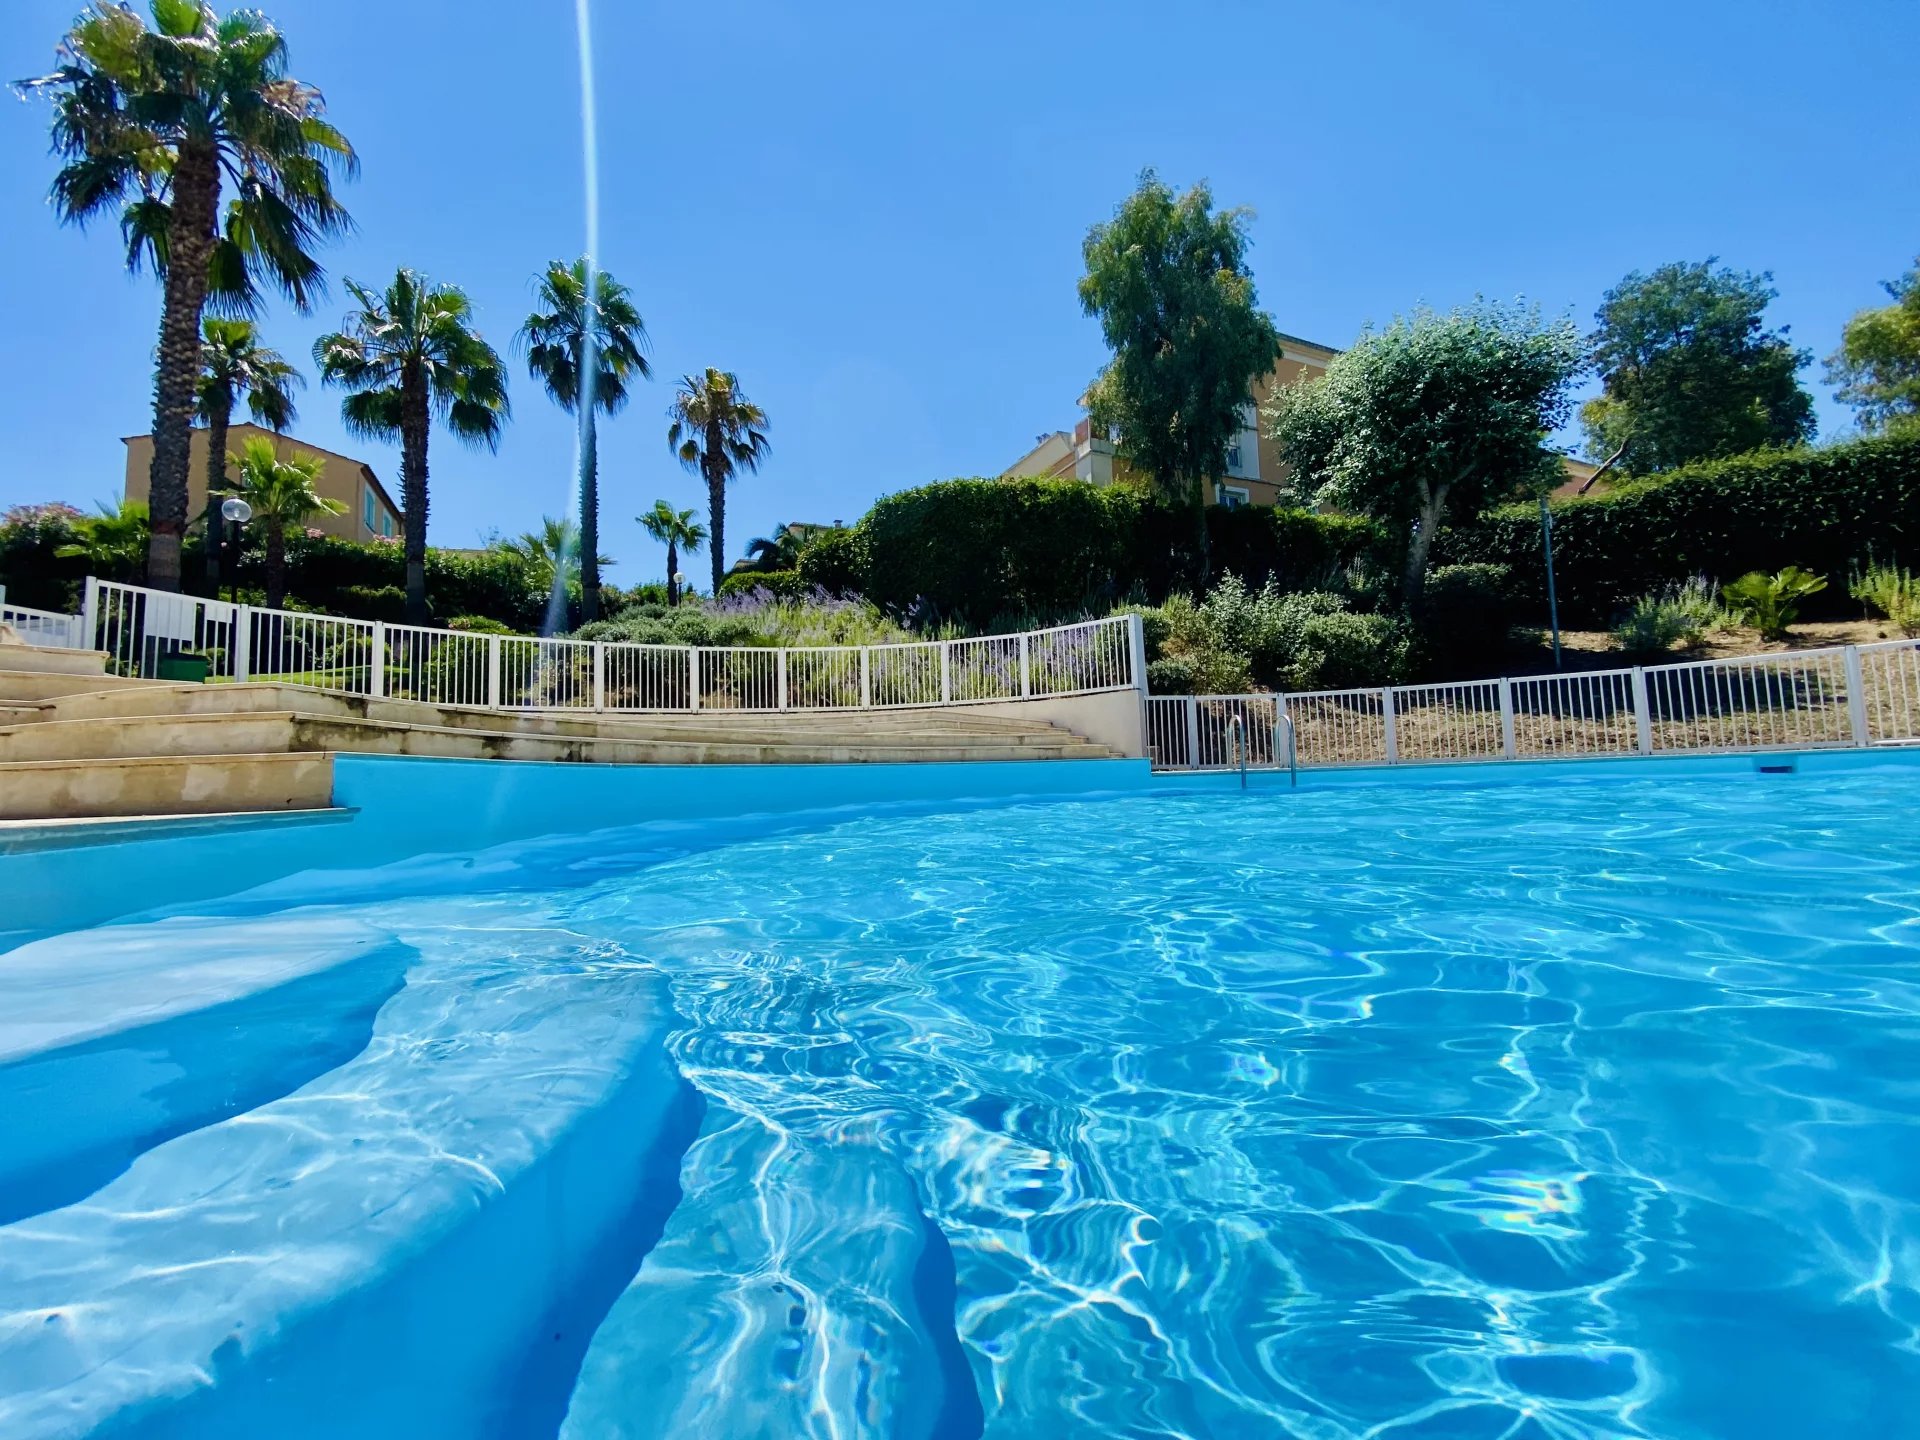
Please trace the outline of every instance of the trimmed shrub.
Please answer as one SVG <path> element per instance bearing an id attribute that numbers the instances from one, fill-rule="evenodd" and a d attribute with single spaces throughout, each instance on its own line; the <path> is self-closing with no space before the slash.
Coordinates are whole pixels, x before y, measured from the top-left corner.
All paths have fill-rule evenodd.
<path id="1" fill-rule="evenodd" d="M 1496 672 L 1505 658 L 1509 632 L 1515 622 L 1515 609 L 1509 594 L 1510 570 L 1506 565 L 1478 562 L 1443 566 L 1428 572 L 1417 621 L 1428 667 L 1436 676 L 1476 678 Z"/>
<path id="2" fill-rule="evenodd" d="M 836 528 L 816 533 L 803 548 L 796 563 L 797 574 L 804 583 L 833 595 L 866 594 L 868 561 L 866 536 L 862 529 L 857 526 Z"/>
<path id="3" fill-rule="evenodd" d="M 489 617 L 472 615 L 459 615 L 446 620 L 444 628 L 458 632 L 487 635 L 508 635 L 517 633 L 508 626 Z"/>
<path id="4" fill-rule="evenodd" d="M 1664 477 L 1634 482 L 1612 494 L 1554 502 L 1554 565 L 1563 624 L 1606 626 L 1640 597 L 1704 574 L 1721 579 L 1801 565 L 1819 574 L 1846 575 L 1871 563 L 1871 551 L 1897 558 L 1920 550 L 1920 437 L 1879 437 L 1814 449 L 1762 452 L 1675 470 Z M 1512 595 L 1542 617 L 1547 606 L 1538 505 L 1502 506 L 1438 537 L 1437 550 L 1448 561 L 1487 561 L 1510 566 Z M 1808 608 L 1832 615 L 1845 613 L 1845 599 L 1837 587 Z"/>
<path id="5" fill-rule="evenodd" d="M 1196 667 L 1192 658 L 1185 656 L 1170 656 L 1149 661 L 1147 672 L 1149 693 L 1156 695 L 1190 695 L 1196 693 Z"/>
<path id="6" fill-rule="evenodd" d="M 405 621 L 406 599 L 404 590 L 396 586 L 354 586 L 346 586 L 337 593 L 337 613 L 353 618 L 398 623 Z"/>
<path id="7" fill-rule="evenodd" d="M 1411 640 L 1403 624 L 1388 616 L 1342 611 L 1311 616 L 1303 627 L 1299 652 L 1292 668 L 1290 689 L 1299 690 L 1344 689 L 1401 683 L 1410 677 Z"/>
<path id="8" fill-rule="evenodd" d="M 795 600 L 805 598 L 813 588 L 794 570 L 778 570 L 761 572 L 734 572 L 724 576 L 719 591 L 719 598 L 747 596 L 760 591 L 776 599 Z"/>

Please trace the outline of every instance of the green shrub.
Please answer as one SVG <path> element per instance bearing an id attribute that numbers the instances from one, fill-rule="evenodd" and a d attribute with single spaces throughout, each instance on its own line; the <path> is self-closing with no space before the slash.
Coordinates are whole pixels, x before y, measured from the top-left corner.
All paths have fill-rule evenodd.
<path id="1" fill-rule="evenodd" d="M 865 532 L 858 527 L 838 527 L 818 532 L 805 544 L 796 563 L 797 574 L 804 583 L 833 595 L 865 594 L 868 559 Z"/>
<path id="2" fill-rule="evenodd" d="M 80 510 L 58 501 L 43 504 L 17 505 L 0 514 L 0 584 L 10 602 L 24 607 L 71 613 L 77 611 L 79 593 L 88 568 L 84 559 L 58 552 L 78 542 L 85 517 Z"/>
<path id="3" fill-rule="evenodd" d="M 1614 640 L 1621 650 L 1635 657 L 1650 657 L 1664 654 L 1677 647 L 1695 644 L 1702 638 L 1707 627 L 1695 606 L 1669 592 L 1639 597 L 1613 632 Z"/>
<path id="4" fill-rule="evenodd" d="M 1148 692 L 1155 695 L 1189 695 L 1197 693 L 1195 680 L 1196 668 L 1193 659 L 1187 656 L 1170 656 L 1151 660 L 1147 666 Z"/>
<path id="5" fill-rule="evenodd" d="M 1772 575 L 1757 571 L 1742 576 L 1724 587 L 1723 596 L 1730 612 L 1758 630 L 1762 640 L 1783 640 L 1799 617 L 1801 600 L 1827 589 L 1827 579 L 1796 566 L 1790 566 Z"/>
<path id="6" fill-rule="evenodd" d="M 1833 576 L 1869 566 L 1872 553 L 1920 551 L 1920 437 L 1862 439 L 1819 449 L 1765 452 L 1679 469 L 1662 478 L 1634 482 L 1611 494 L 1554 502 L 1554 567 L 1563 623 L 1573 626 L 1608 624 L 1641 597 L 1703 574 L 1723 578 L 1798 565 Z M 1530 504 L 1500 507 L 1438 537 L 1437 550 L 1448 561 L 1488 561 L 1511 566 L 1513 594 L 1542 619 L 1546 604 L 1539 510 Z M 1828 614 L 1845 613 L 1837 595 L 1825 603 Z"/>
<path id="7" fill-rule="evenodd" d="M 518 633 L 508 626 L 489 617 L 473 615 L 457 615 L 446 621 L 444 628 L 458 632 L 487 635 L 509 635 Z"/>
<path id="8" fill-rule="evenodd" d="M 1907 637 L 1920 635 L 1920 585 L 1907 570 L 1892 565 L 1873 563 L 1863 572 L 1855 572 L 1849 587 L 1850 594 L 1891 623 Z"/>
<path id="9" fill-rule="evenodd" d="M 1404 682 L 1410 675 L 1411 639 L 1402 623 L 1388 616 L 1341 611 L 1313 615 L 1305 622 L 1298 651 L 1289 677 L 1291 689 L 1302 691 L 1370 687 Z"/>
<path id="10" fill-rule="evenodd" d="M 719 598 L 747 596 L 763 591 L 774 599 L 797 600 L 809 595 L 812 587 L 794 570 L 758 572 L 733 572 L 723 578 L 719 591 Z"/>
<path id="11" fill-rule="evenodd" d="M 1472 562 L 1442 566 L 1429 570 L 1416 620 L 1428 671 L 1441 678 L 1477 677 L 1498 672 L 1505 661 L 1510 631 L 1516 619 L 1509 591 L 1510 569 L 1503 564 Z"/>
<path id="12" fill-rule="evenodd" d="M 396 586 L 367 586 L 355 585 L 342 588 L 336 595 L 335 612 L 352 618 L 398 623 L 404 622 L 406 614 L 406 597 L 403 589 Z"/>

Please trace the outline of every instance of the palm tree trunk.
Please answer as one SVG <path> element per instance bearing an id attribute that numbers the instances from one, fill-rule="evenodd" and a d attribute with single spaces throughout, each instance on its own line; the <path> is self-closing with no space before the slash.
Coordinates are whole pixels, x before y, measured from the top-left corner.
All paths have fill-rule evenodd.
<path id="1" fill-rule="evenodd" d="M 667 587 L 668 603 L 670 607 L 677 606 L 679 600 L 676 576 L 677 568 L 677 547 L 674 539 L 669 538 L 667 546 Z"/>
<path id="2" fill-rule="evenodd" d="M 593 405 L 584 408 L 581 429 L 580 523 L 579 533 L 583 623 L 595 621 L 599 616 L 598 522 L 597 463 L 597 437 Z"/>
<path id="3" fill-rule="evenodd" d="M 172 178 L 172 206 L 156 375 L 153 432 L 154 450 L 149 479 L 150 533 L 147 562 L 147 583 L 158 590 L 179 591 L 181 578 L 181 548 L 186 522 L 195 389 L 201 362 L 201 318 L 209 282 L 208 263 L 216 236 L 219 187 L 218 159 L 209 145 L 190 143 L 181 145 Z"/>
<path id="4" fill-rule="evenodd" d="M 266 607 L 278 610 L 284 602 L 286 589 L 285 577 L 286 563 L 285 532 L 284 522 L 276 516 L 268 516 L 265 522 L 265 574 Z"/>
<path id="5" fill-rule="evenodd" d="M 208 421 L 207 498 L 205 508 L 205 572 L 210 594 L 217 597 L 221 575 L 220 529 L 221 524 L 219 491 L 226 488 L 226 453 L 233 396 L 229 391 L 214 395 Z"/>
<path id="6" fill-rule="evenodd" d="M 709 494 L 710 516 L 710 551 L 713 598 L 718 599 L 725 568 L 724 520 L 725 472 L 721 467 L 725 463 L 724 440 L 716 419 L 708 423 L 704 458 Z"/>
<path id="7" fill-rule="evenodd" d="M 428 444 L 431 418 L 426 377 L 417 364 L 409 363 L 402 375 L 402 412 L 401 421 L 406 609 L 408 624 L 425 625 L 429 623 L 424 567 L 428 513 Z"/>

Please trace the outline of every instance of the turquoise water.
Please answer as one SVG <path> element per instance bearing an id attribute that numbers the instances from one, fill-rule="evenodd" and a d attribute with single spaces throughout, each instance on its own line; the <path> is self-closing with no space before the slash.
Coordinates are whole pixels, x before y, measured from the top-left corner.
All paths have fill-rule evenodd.
<path id="1" fill-rule="evenodd" d="M 1144 797 L 864 816 L 777 830 L 656 827 L 293 883 L 185 918 L 47 941 L 45 974 L 82 969 L 108 936 L 162 959 L 293 926 L 345 955 L 332 985 L 248 983 L 243 1028 L 216 1004 L 139 1024 L 33 1055 L 43 1093 L 76 1074 L 111 1113 L 83 1137 L 85 1196 L 47 1180 L 64 1135 L 37 1134 L 30 1189 L 0 1169 L 0 1435 L 817 1436 L 1783 1437 L 1908 1434 L 1920 1400 L 1920 777 L 1860 774 Z M 47 1126 L 0 1105 L 12 1143 Z M 219 1053 L 224 1088 L 185 1084 Z M 0 1051 L 0 1088 L 29 1063 Z"/>

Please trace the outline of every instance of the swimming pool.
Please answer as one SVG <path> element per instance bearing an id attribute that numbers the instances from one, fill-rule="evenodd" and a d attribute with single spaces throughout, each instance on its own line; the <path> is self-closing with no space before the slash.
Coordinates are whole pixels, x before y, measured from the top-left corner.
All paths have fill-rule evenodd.
<path id="1" fill-rule="evenodd" d="M 1688 778 L 1638 767 L 1595 781 L 1061 799 L 728 825 L 649 826 L 351 873 L 317 872 L 165 920 L 56 937 L 0 957 L 0 974 L 39 977 L 44 1010 L 0 1022 L 0 1434 L 186 1436 L 1040 1436 L 1749 1437 L 1901 1433 L 1920 1398 L 1920 949 L 1920 771 Z M 178 1005 L 144 1004 L 140 977 L 166 970 Z"/>

